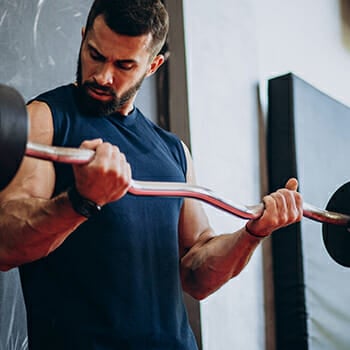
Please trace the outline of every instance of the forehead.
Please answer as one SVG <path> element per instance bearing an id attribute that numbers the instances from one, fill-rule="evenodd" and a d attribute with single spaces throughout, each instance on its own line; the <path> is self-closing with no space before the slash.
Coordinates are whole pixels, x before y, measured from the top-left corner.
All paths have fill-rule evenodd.
<path id="1" fill-rule="evenodd" d="M 100 53 L 107 57 L 113 57 L 117 55 L 119 59 L 128 59 L 132 57 L 145 56 L 149 56 L 151 51 L 152 35 L 151 33 L 138 36 L 132 36 L 122 35 L 115 32 L 108 27 L 102 15 L 95 18 L 92 28 L 88 32 L 86 36 L 87 42 L 92 45 L 100 51 Z"/>

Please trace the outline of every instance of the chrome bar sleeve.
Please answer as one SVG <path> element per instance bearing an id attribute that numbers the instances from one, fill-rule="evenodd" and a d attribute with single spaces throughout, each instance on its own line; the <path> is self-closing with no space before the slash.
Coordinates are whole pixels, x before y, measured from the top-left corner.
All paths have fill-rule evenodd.
<path id="1" fill-rule="evenodd" d="M 310 204 L 304 202 L 303 205 L 303 216 L 313 220 L 316 221 L 323 223 L 327 223 L 342 226 L 349 226 L 350 224 L 350 217 L 349 215 L 318 208 Z"/>
<path id="2" fill-rule="evenodd" d="M 57 162 L 73 164 L 85 164 L 89 162 L 94 156 L 95 152 L 91 150 L 75 148 L 59 147 L 52 146 L 39 144 L 28 142 L 25 153 L 28 156 L 44 160 L 47 160 Z"/>

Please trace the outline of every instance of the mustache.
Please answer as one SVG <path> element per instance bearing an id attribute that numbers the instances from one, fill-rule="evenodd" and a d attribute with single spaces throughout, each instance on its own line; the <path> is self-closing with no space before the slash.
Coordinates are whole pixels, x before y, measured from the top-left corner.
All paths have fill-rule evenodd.
<path id="1" fill-rule="evenodd" d="M 97 83 L 94 81 L 87 81 L 83 83 L 83 87 L 86 88 L 90 88 L 97 89 L 104 92 L 105 93 L 110 95 L 114 97 L 116 97 L 116 92 L 111 88 L 107 86 L 102 86 Z"/>

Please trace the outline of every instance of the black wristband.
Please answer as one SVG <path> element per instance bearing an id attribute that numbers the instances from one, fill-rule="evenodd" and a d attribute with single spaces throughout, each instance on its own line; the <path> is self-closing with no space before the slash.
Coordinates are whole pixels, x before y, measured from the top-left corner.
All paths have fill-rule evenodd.
<path id="1" fill-rule="evenodd" d="M 79 214 L 87 218 L 91 217 L 92 215 L 96 214 L 101 210 L 101 206 L 100 206 L 92 201 L 80 195 L 75 186 L 73 186 L 68 189 L 67 194 L 68 192 L 68 197 L 74 210 Z"/>

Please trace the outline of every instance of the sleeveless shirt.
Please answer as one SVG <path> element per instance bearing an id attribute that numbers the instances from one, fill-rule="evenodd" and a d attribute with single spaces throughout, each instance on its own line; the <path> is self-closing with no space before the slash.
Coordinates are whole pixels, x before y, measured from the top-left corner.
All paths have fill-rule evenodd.
<path id="1" fill-rule="evenodd" d="M 90 350 L 137 350 L 182 350 L 197 349 L 194 337 L 189 325 L 183 298 L 179 272 L 178 221 L 183 199 L 175 198 L 135 196 L 127 193 L 122 199 L 105 205 L 99 213 L 91 217 L 74 231 L 61 246 L 44 258 L 20 267 L 21 278 L 26 306 L 30 349 Z M 131 166 L 133 179 L 148 181 L 168 181 L 185 182 L 186 160 L 181 142 L 176 136 L 160 128 L 149 120 L 136 108 L 126 117 L 118 114 L 102 117 L 85 115 L 79 108 L 77 102 L 77 88 L 71 83 L 41 95 L 35 99 L 44 102 L 51 108 L 54 128 L 54 146 L 78 147 L 83 140 L 99 138 L 116 145 L 125 155 Z M 61 193 L 74 183 L 72 168 L 69 164 L 55 163 L 56 182 L 54 195 Z"/>

